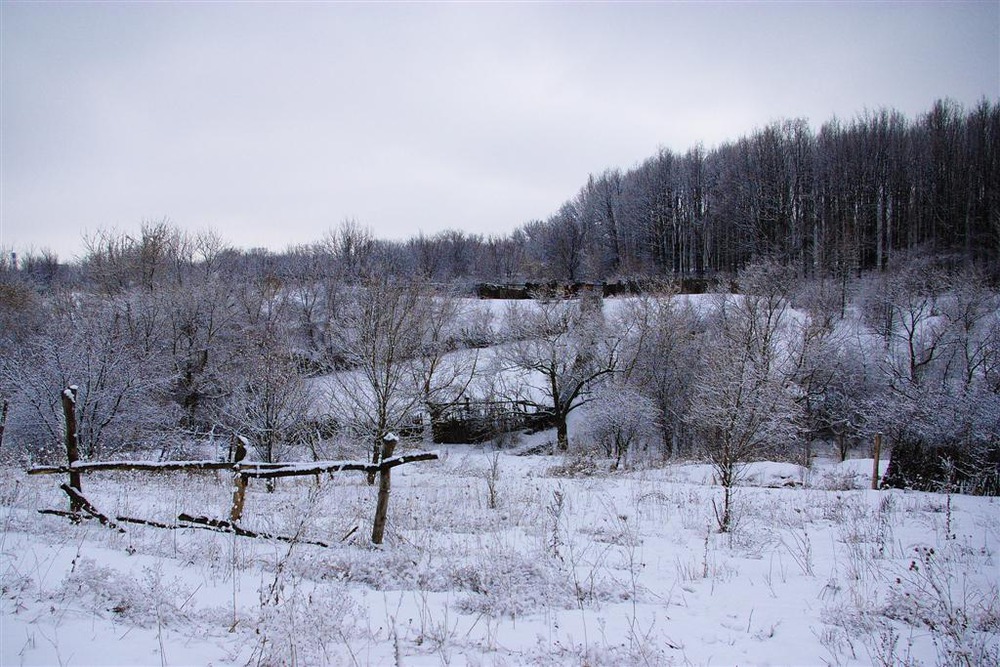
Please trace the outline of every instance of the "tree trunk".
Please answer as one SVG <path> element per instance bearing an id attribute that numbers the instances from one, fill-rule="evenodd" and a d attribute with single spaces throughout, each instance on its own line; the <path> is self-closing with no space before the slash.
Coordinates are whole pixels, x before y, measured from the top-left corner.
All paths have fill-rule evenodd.
<path id="1" fill-rule="evenodd" d="M 380 545 L 383 541 L 385 525 L 386 525 L 391 483 L 391 468 L 384 468 L 379 473 L 379 487 L 377 499 L 377 504 L 372 534 L 372 542 Z M 398 442 L 398 437 L 392 433 L 387 433 L 383 439 L 381 457 L 381 462 L 391 457 Z"/>
<path id="2" fill-rule="evenodd" d="M 725 533 L 730 531 L 732 518 L 731 514 L 732 510 L 732 486 L 727 484 L 724 488 L 724 503 L 722 518 L 720 522 L 720 531 Z"/>
<path id="3" fill-rule="evenodd" d="M 871 482 L 871 490 L 879 490 L 880 482 L 879 470 L 881 454 L 882 437 L 882 433 L 876 433 L 874 440 L 873 462 L 873 466 Z"/>
<path id="4" fill-rule="evenodd" d="M 836 436 L 837 445 L 840 462 L 846 462 L 849 451 L 849 443 L 844 433 L 837 433 Z"/>
<path id="5" fill-rule="evenodd" d="M 660 431 L 664 460 L 669 460 L 673 458 L 675 452 L 676 428 L 674 424 L 666 418 L 667 410 L 661 408 L 661 415 L 663 416 L 660 421 Z"/>
<path id="6" fill-rule="evenodd" d="M 266 454 L 265 461 L 267 463 L 274 463 L 275 461 L 274 451 L 275 443 L 273 439 L 274 429 L 268 428 L 266 437 L 267 441 L 265 445 Z M 267 493 L 273 493 L 276 488 L 276 478 L 266 478 L 265 483 L 265 489 Z"/>
<path id="7" fill-rule="evenodd" d="M 720 534 L 731 532 L 733 516 L 733 496 L 737 473 L 736 468 L 737 463 L 731 455 L 730 451 L 727 446 L 723 454 L 724 459 L 714 464 L 719 476 L 719 481 L 723 489 L 723 505 L 721 515 L 713 499 L 713 506 Z"/>
<path id="8" fill-rule="evenodd" d="M 566 417 L 563 414 L 556 417 L 557 423 L 556 422 L 557 433 L 557 446 L 560 451 L 568 451 L 568 429 Z"/>

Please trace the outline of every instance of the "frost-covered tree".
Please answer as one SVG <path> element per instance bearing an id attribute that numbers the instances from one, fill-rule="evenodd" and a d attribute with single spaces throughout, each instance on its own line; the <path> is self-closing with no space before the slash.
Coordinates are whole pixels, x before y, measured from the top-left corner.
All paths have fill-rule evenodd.
<path id="1" fill-rule="evenodd" d="M 0 448 L 2 448 L 10 400 L 16 389 L 15 385 L 11 383 L 13 379 L 4 373 L 3 369 L 11 363 L 21 347 L 29 340 L 40 332 L 44 319 L 41 299 L 31 283 L 18 270 L 16 254 L 0 247 Z"/>
<path id="2" fill-rule="evenodd" d="M 276 462 L 287 459 L 290 448 L 295 445 L 298 432 L 310 415 L 310 397 L 298 367 L 296 329 L 295 290 L 289 289 L 272 257 L 262 253 L 256 257 L 256 270 L 245 276 L 231 297 L 234 304 L 227 328 L 235 332 L 216 339 L 214 354 L 223 358 L 214 381 L 223 396 L 216 402 L 219 422 L 248 440 L 263 462 Z M 213 332 L 205 328 L 204 335 L 209 336 Z"/>
<path id="3" fill-rule="evenodd" d="M 552 274 L 560 279 L 572 282 L 580 280 L 584 274 L 586 259 L 587 227 L 580 211 L 575 203 L 566 203 L 550 221 L 544 247 L 549 260 Z"/>
<path id="4" fill-rule="evenodd" d="M 878 361 L 858 336 L 838 335 L 825 340 L 823 345 L 809 350 L 815 362 L 819 375 L 813 377 L 803 390 L 802 399 L 804 407 L 805 439 L 807 446 L 813 439 L 826 435 L 833 439 L 836 451 L 841 460 L 846 460 L 850 451 L 871 440 L 877 430 L 877 416 L 879 409 L 886 399 L 887 383 L 878 366 Z"/>
<path id="5" fill-rule="evenodd" d="M 3 361 L 4 385 L 13 388 L 6 435 L 27 457 L 59 460 L 64 424 L 60 395 L 67 386 L 77 385 L 77 429 L 80 455 L 87 459 L 146 450 L 157 445 L 176 417 L 167 397 L 169 370 L 161 355 L 136 342 L 130 334 L 123 303 L 74 297 L 48 321 L 45 334 L 35 337 Z"/>
<path id="6" fill-rule="evenodd" d="M 101 293 L 112 295 L 134 288 L 152 292 L 169 284 L 182 284 L 192 271 L 196 260 L 213 243 L 210 233 L 193 236 L 173 226 L 166 220 L 143 222 L 139 234 L 132 235 L 111 229 L 102 229 L 85 237 L 86 255 L 84 261 L 85 274 L 91 286 Z"/>
<path id="7" fill-rule="evenodd" d="M 946 272 L 925 257 L 914 257 L 901 269 L 889 274 L 874 277 L 863 301 L 863 312 L 866 323 L 885 340 L 885 370 L 899 389 L 905 384 L 915 387 L 922 385 L 935 373 L 935 363 L 947 350 L 947 321 L 939 315 L 939 300 L 947 290 L 949 280 Z"/>
<path id="8" fill-rule="evenodd" d="M 840 286 L 829 281 L 811 281 L 800 286 L 795 297 L 797 309 L 789 320 L 788 335 L 791 366 L 790 377 L 800 390 L 798 400 L 803 409 L 801 464 L 809 466 L 816 440 L 832 440 L 842 460 L 867 432 L 873 406 L 880 398 L 885 384 L 879 366 L 879 356 L 872 353 L 872 337 L 859 329 L 856 318 L 842 318 Z"/>
<path id="9" fill-rule="evenodd" d="M 1000 295 L 979 276 L 967 273 L 953 276 L 938 267 L 923 265 L 914 266 L 891 278 L 886 307 L 893 314 L 890 335 L 886 341 L 884 367 L 890 388 L 878 421 L 892 441 L 892 459 L 885 479 L 888 484 L 934 490 L 949 485 L 977 492 L 1000 492 L 1000 401 L 996 381 L 1000 337 L 997 311 Z"/>
<path id="10" fill-rule="evenodd" d="M 212 419 L 230 386 L 229 376 L 240 368 L 242 362 L 241 343 L 245 338 L 242 334 L 231 282 L 218 275 L 202 274 L 185 287 L 164 290 L 160 295 L 165 313 L 165 323 L 163 331 L 165 353 L 173 368 L 172 396 L 183 410 L 182 428 L 194 434 L 212 429 Z"/>
<path id="11" fill-rule="evenodd" d="M 339 357 L 344 360 L 345 370 L 333 374 L 330 400 L 336 419 L 347 424 L 371 447 L 372 462 L 378 462 L 381 455 L 382 439 L 385 434 L 410 424 L 414 413 L 425 399 L 418 382 L 417 362 L 423 342 L 422 328 L 425 324 L 421 306 L 424 295 L 420 286 L 397 280 L 385 274 L 375 274 L 362 281 L 346 299 L 337 328 L 332 332 L 334 349 Z"/>
<path id="12" fill-rule="evenodd" d="M 476 349 L 457 351 L 466 332 L 464 327 L 473 316 L 471 309 L 464 307 L 461 301 L 449 294 L 428 294 L 420 298 L 414 320 L 413 336 L 419 336 L 419 344 L 413 363 L 414 382 L 421 395 L 422 404 L 433 423 L 443 412 L 463 399 L 476 374 L 479 362 L 479 353 Z"/>
<path id="13" fill-rule="evenodd" d="M 299 373 L 289 347 L 282 336 L 276 331 L 263 330 L 246 342 L 241 351 L 242 362 L 229 379 L 231 384 L 220 406 L 220 418 L 232 431 L 246 438 L 257 453 L 259 460 L 270 463 L 287 460 L 303 431 L 302 427 L 310 415 L 312 399 L 303 378 Z M 268 488 L 272 490 L 273 484 L 269 483 Z"/>
<path id="14" fill-rule="evenodd" d="M 295 322 L 296 345 L 303 362 L 310 364 L 315 368 L 322 368 L 324 355 L 328 347 L 327 333 L 332 325 L 335 309 L 325 307 L 330 303 L 329 291 L 335 296 L 340 268 L 328 246 L 323 243 L 294 247 L 288 251 L 286 265 L 282 272 L 283 282 L 288 293 L 290 313 Z"/>
<path id="15" fill-rule="evenodd" d="M 768 263 L 742 272 L 739 279 L 743 295 L 718 295 L 706 335 L 705 364 L 696 382 L 687 419 L 697 433 L 704 452 L 715 470 L 723 490 L 722 509 L 716 508 L 719 531 L 727 532 L 733 527 L 733 490 L 742 478 L 746 463 L 773 455 L 787 449 L 797 436 L 801 410 L 795 385 L 788 379 L 789 359 L 782 338 L 789 307 L 785 297 L 783 272 L 777 265 Z"/>
<path id="16" fill-rule="evenodd" d="M 627 386 L 610 384 L 595 394 L 595 399 L 589 407 L 587 418 L 589 434 L 602 449 L 605 455 L 614 459 L 613 469 L 617 469 L 622 463 L 627 461 L 634 449 L 642 444 L 644 448 L 657 438 L 659 430 L 657 422 L 658 410 L 650 398 Z"/>
<path id="17" fill-rule="evenodd" d="M 668 288 L 623 304 L 623 316 L 634 322 L 634 334 L 627 342 L 634 347 L 635 363 L 628 377 L 628 386 L 651 400 L 658 413 L 654 423 L 659 431 L 664 457 L 672 457 L 690 448 L 690 428 L 684 419 L 689 407 L 693 384 L 701 362 L 700 346 L 702 342 L 703 319 L 687 300 L 676 295 Z"/>
<path id="18" fill-rule="evenodd" d="M 340 278 L 349 282 L 355 281 L 371 273 L 377 262 L 377 243 L 370 228 L 363 225 L 357 221 L 349 218 L 327 233 L 324 239 L 323 244 L 328 252 L 333 255 L 337 263 L 337 271 Z"/>
<path id="19" fill-rule="evenodd" d="M 625 343 L 630 325 L 627 320 L 613 325 L 606 322 L 603 312 L 603 304 L 599 298 L 585 298 L 578 300 L 538 300 L 526 306 L 513 305 L 507 313 L 507 326 L 514 341 L 502 347 L 498 358 L 507 368 L 521 372 L 520 381 L 526 388 L 520 397 L 551 414 L 557 433 L 557 446 L 564 451 L 568 449 L 568 417 L 573 411 L 592 400 L 594 391 L 609 377 L 631 366 Z"/>
<path id="20" fill-rule="evenodd" d="M 10 354 L 32 336 L 39 333 L 44 319 L 43 302 L 33 282 L 19 271 L 14 269 L 4 255 L 4 251 L 0 248 L 0 356 Z"/>
<path id="21" fill-rule="evenodd" d="M 526 249 L 526 236 L 522 230 L 516 230 L 508 236 L 491 235 L 485 240 L 482 254 L 484 261 L 483 273 L 487 276 L 489 280 L 507 282 L 514 282 L 522 273 L 524 268 Z"/>

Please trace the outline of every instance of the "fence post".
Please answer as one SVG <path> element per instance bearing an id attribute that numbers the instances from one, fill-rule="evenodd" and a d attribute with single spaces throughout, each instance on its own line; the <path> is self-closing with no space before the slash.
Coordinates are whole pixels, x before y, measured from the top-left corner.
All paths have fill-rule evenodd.
<path id="1" fill-rule="evenodd" d="M 882 440 L 882 433 L 876 433 L 874 437 L 874 457 L 871 484 L 871 490 L 878 490 L 880 478 L 879 472 Z"/>
<path id="2" fill-rule="evenodd" d="M 388 508 L 391 482 L 391 468 L 385 468 L 379 471 L 379 487 L 377 499 L 377 504 L 372 534 L 372 543 L 381 544 L 383 540 Z M 398 442 L 398 436 L 389 431 L 382 439 L 382 450 L 380 460 L 382 462 L 391 457 Z"/>
<path id="3" fill-rule="evenodd" d="M 65 442 L 69 467 L 79 460 L 76 408 L 76 400 L 79 388 L 75 385 L 70 385 L 61 393 L 61 399 L 65 423 Z M 69 486 L 82 493 L 80 473 L 71 470 L 69 474 Z M 78 499 L 71 497 L 69 510 L 73 513 L 79 513 L 82 509 L 82 504 Z"/>
<path id="4" fill-rule="evenodd" d="M 245 499 L 245 493 L 249 479 L 247 475 L 239 472 L 238 469 L 233 473 L 234 489 L 231 507 L 230 517 L 230 521 L 234 523 L 238 522 L 241 518 L 243 508 Z M 241 436 L 234 436 L 235 448 L 235 452 L 233 458 L 234 467 L 238 467 L 239 463 L 244 459 L 247 453 L 247 449 L 245 445 L 245 439 Z"/>

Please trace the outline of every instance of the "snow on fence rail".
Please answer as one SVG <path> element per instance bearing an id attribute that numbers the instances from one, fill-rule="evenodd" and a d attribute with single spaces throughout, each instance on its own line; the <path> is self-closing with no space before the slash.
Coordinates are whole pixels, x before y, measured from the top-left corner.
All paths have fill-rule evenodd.
<path id="1" fill-rule="evenodd" d="M 32 475 L 113 471 L 145 472 L 210 471 L 227 470 L 252 478 L 271 478 L 332 473 L 346 471 L 359 471 L 369 473 L 378 473 L 386 469 L 413 462 L 438 459 L 439 453 L 435 452 L 421 452 L 391 457 L 377 464 L 354 461 L 318 461 L 298 463 L 230 462 L 206 461 L 167 461 L 159 462 L 122 460 L 124 461 L 76 462 L 68 465 L 52 466 L 37 466 L 27 470 L 27 474 Z"/>
<path id="2" fill-rule="evenodd" d="M 238 437 L 234 461 L 129 461 L 79 462 L 78 457 L 75 408 L 76 386 L 70 386 L 61 395 L 66 424 L 67 465 L 38 466 L 27 469 L 28 475 L 69 474 L 69 483 L 60 486 L 70 499 L 70 511 L 42 509 L 39 513 L 66 516 L 77 522 L 85 518 L 96 519 L 109 528 L 124 532 L 116 523 L 134 523 L 163 528 L 196 527 L 234 533 L 240 536 L 303 542 L 323 546 L 328 544 L 249 531 L 239 526 L 247 486 L 251 478 L 272 480 L 276 478 L 353 471 L 365 472 L 373 484 L 377 474 L 379 486 L 371 540 L 375 544 L 382 544 L 388 509 L 392 468 L 409 463 L 439 459 L 437 451 L 393 455 L 399 437 L 389 432 L 383 438 L 379 462 L 339 461 L 320 461 L 287 463 L 243 462 L 247 452 L 245 439 Z M 234 490 L 229 521 L 180 513 L 176 525 L 132 517 L 115 517 L 114 521 L 99 511 L 82 493 L 81 475 L 105 471 L 148 472 L 194 472 L 228 470 L 233 473 Z"/>

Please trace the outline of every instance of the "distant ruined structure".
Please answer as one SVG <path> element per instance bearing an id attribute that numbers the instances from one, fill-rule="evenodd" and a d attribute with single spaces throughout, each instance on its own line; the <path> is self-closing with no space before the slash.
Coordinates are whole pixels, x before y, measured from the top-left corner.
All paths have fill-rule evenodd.
<path id="1" fill-rule="evenodd" d="M 681 294 L 702 294 L 713 290 L 719 283 L 708 278 L 686 277 L 661 281 L 642 281 L 634 280 L 611 282 L 563 282 L 557 281 L 513 283 L 481 283 L 477 285 L 476 292 L 479 299 L 509 299 L 513 300 L 539 298 L 575 298 L 585 294 L 593 294 L 605 297 L 627 296 L 669 290 Z"/>

